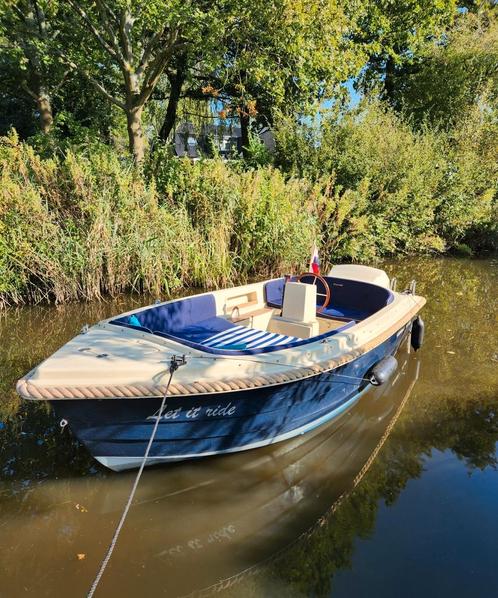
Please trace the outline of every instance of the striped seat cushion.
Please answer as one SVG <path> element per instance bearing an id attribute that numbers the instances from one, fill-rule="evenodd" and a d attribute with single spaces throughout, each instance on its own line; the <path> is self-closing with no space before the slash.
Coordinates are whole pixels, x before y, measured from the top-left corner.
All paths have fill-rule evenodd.
<path id="1" fill-rule="evenodd" d="M 234 350 L 255 349 L 272 346 L 282 345 L 296 341 L 301 340 L 296 337 L 279 334 L 256 329 L 249 328 L 244 326 L 234 326 L 229 329 L 217 333 L 204 340 L 201 344 L 211 348 L 230 349 Z"/>

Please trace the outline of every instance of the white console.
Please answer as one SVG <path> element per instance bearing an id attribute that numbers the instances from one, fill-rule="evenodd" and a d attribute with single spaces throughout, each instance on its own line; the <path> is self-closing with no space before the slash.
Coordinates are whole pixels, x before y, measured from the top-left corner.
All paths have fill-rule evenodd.
<path id="1" fill-rule="evenodd" d="M 319 325 L 316 316 L 316 307 L 317 289 L 315 285 L 306 284 L 297 282 L 287 282 L 285 286 L 283 304 L 282 315 L 278 316 L 274 315 L 271 319 L 268 328 L 269 331 L 290 336 L 294 336 L 300 338 L 309 338 L 319 333 Z"/>

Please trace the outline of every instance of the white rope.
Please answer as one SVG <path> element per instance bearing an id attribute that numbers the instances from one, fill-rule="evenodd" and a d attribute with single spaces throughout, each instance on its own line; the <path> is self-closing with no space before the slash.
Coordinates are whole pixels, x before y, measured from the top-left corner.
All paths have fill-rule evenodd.
<path id="1" fill-rule="evenodd" d="M 127 502 L 122 514 L 121 518 L 117 526 L 105 557 L 102 562 L 96 577 L 87 595 L 87 598 L 92 598 L 97 588 L 105 570 L 111 557 L 131 506 L 154 439 L 157 431 L 160 419 L 160 414 L 156 419 L 146 450 Z M 162 400 L 159 413 L 162 414 L 166 402 L 167 394 L 174 373 L 179 366 L 185 364 L 185 356 L 179 360 L 176 355 L 171 358 L 170 374 Z"/>

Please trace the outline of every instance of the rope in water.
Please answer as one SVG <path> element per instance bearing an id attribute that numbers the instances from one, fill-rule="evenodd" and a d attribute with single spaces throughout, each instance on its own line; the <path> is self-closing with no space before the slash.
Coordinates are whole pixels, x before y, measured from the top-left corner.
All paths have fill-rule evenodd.
<path id="1" fill-rule="evenodd" d="M 160 415 L 163 411 L 166 403 L 168 390 L 172 380 L 174 372 L 182 365 L 186 364 L 185 355 L 180 358 L 174 354 L 171 358 L 169 371 L 170 375 L 162 399 L 161 405 L 150 437 L 138 472 L 131 491 L 119 522 L 117 526 L 107 552 L 101 564 L 100 568 L 88 593 L 86 598 L 92 598 L 97 588 L 109 562 L 130 509 L 142 474 L 152 446 L 158 427 L 160 419 Z M 339 374 L 332 372 L 323 372 L 322 374 L 332 374 L 359 381 L 373 382 L 369 378 Z M 221 359 L 237 359 L 234 357 L 225 357 Z M 266 362 L 276 364 L 278 362 Z M 258 360 L 249 360 L 252 361 L 260 361 Z M 197 357 L 202 359 L 204 357 Z"/>
<path id="2" fill-rule="evenodd" d="M 112 539 L 105 556 L 101 564 L 100 568 L 88 593 L 86 598 L 92 598 L 98 586 L 111 557 L 131 506 L 143 471 L 159 425 L 160 417 L 159 415 L 156 420 L 143 457 L 139 470 L 137 474 L 131 491 L 119 522 L 116 528 Z M 178 369 L 179 366 L 185 364 L 185 356 L 180 357 L 172 355 L 169 371 L 169 377 L 160 407 L 159 414 L 163 412 L 166 401 L 168 389 L 172 380 L 174 372 Z"/>
<path id="3" fill-rule="evenodd" d="M 112 555 L 122 529 L 132 504 L 134 497 L 154 440 L 159 425 L 160 417 L 157 417 L 154 424 L 144 455 L 126 504 L 105 556 L 101 563 L 99 570 L 87 595 L 87 598 L 92 598 L 99 584 Z M 179 359 L 175 354 L 171 358 L 169 373 L 169 377 L 159 411 L 159 415 L 163 412 L 167 398 L 168 390 L 175 372 L 179 366 L 185 364 L 185 356 Z M 362 377 L 343 375 L 345 374 L 335 374 L 337 375 L 352 379 L 370 381 Z M 232 358 L 224 357 L 224 359 L 236 359 Z"/>

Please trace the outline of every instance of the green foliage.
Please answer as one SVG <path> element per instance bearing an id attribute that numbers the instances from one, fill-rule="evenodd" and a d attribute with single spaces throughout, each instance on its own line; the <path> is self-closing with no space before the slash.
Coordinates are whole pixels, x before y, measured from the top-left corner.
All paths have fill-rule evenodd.
<path id="1" fill-rule="evenodd" d="M 364 11 L 358 5 L 338 0 L 324 2 L 320 1 L 259 0 L 243 5 L 232 0 L 194 2 L 181 0 L 153 0 L 146 4 L 142 2 L 70 0 L 64 3 L 26 0 L 0 0 L 0 35 L 8 36 L 10 61 L 15 67 L 13 81 L 20 76 L 34 88 L 28 93 L 51 102 L 56 95 L 63 100 L 60 110 L 81 112 L 81 103 L 73 93 L 59 93 L 65 85 L 66 71 L 75 74 L 82 88 L 90 83 L 94 90 L 125 113 L 129 124 L 130 148 L 139 162 L 143 159 L 142 111 L 152 98 L 167 104 L 174 114 L 180 97 L 214 99 L 235 116 L 253 117 L 267 123 L 272 121 L 274 109 L 305 112 L 321 98 L 340 93 L 340 84 L 358 73 L 366 59 L 365 46 L 353 43 L 353 34 L 358 33 L 357 16 Z M 101 109 L 94 114 L 93 124 L 102 129 Z M 87 115 L 90 98 L 85 97 L 83 112 Z M 52 121 L 42 129 L 47 133 Z"/>
<path id="2" fill-rule="evenodd" d="M 454 27 L 445 36 L 444 41 L 432 41 L 424 45 L 416 57 L 416 63 L 411 72 L 404 73 L 396 78 L 393 99 L 395 106 L 410 115 L 416 125 L 426 123 L 449 130 L 458 124 L 462 114 L 471 107 L 479 104 L 491 111 L 496 111 L 498 99 L 498 6 L 485 11 L 476 13 L 464 13 L 459 16 Z"/>
<path id="3" fill-rule="evenodd" d="M 417 130 L 379 102 L 366 102 L 354 111 L 321 119 L 320 127 L 283 120 L 276 132 L 277 152 L 275 159 L 280 169 L 267 165 L 255 149 L 251 163 L 236 162 L 229 165 L 217 159 L 193 162 L 171 158 L 166 148 L 158 148 L 140 171 L 108 146 L 85 137 L 78 146 L 35 147 L 19 142 L 14 134 L 1 140 L 0 151 L 0 295 L 4 304 L 46 299 L 64 302 L 80 298 L 89 299 L 130 290 L 158 293 L 186 286 L 218 286 L 304 267 L 313 241 L 318 239 L 326 269 L 329 261 L 345 260 L 366 261 L 387 255 L 438 252 L 448 249 L 471 252 L 498 247 L 497 199 L 498 169 L 496 158 L 498 127 L 491 115 L 475 106 L 450 133 L 428 129 Z"/>
<path id="4" fill-rule="evenodd" d="M 365 91 L 381 86 L 385 98 L 391 99 L 396 75 L 410 69 L 428 39 L 440 39 L 447 27 L 451 25 L 457 10 L 457 2 L 453 0 L 414 0 L 399 2 L 388 0 L 372 0 L 362 3 L 362 12 L 358 20 L 358 34 L 354 37 L 357 44 L 364 45 L 368 56 L 368 61 L 360 79 L 360 85 Z"/>
<path id="5" fill-rule="evenodd" d="M 353 43 L 353 35 L 358 31 L 357 18 L 361 10 L 358 4 L 336 0 L 324 2 L 320 0 L 257 0 L 243 5 L 237 4 L 229 18 L 233 26 L 226 29 L 222 44 L 224 57 L 216 67 L 206 73 L 207 79 L 228 110 L 239 113 L 243 111 L 267 124 L 272 121 L 275 109 L 287 113 L 309 111 L 316 101 L 340 93 L 339 85 L 358 73 L 366 58 L 364 47 Z"/>
<path id="6" fill-rule="evenodd" d="M 246 154 L 244 157 L 244 161 L 247 167 L 251 167 L 255 168 L 267 166 L 273 163 L 273 154 L 262 141 L 259 136 L 251 132 L 249 136 L 249 144 L 247 148 Z"/>
<path id="7" fill-rule="evenodd" d="M 142 2 L 70 0 L 66 3 L 24 0 L 0 0 L 0 37 L 6 48 L 0 59 L 6 85 L 0 91 L 3 129 L 19 122 L 23 138 L 34 131 L 26 116 L 37 105 L 41 132 L 24 145 L 13 134 L 1 143 L 0 238 L 0 295 L 8 302 L 89 298 L 130 289 L 150 291 L 196 285 L 211 286 L 288 269 L 304 263 L 314 239 L 320 243 L 324 260 L 372 260 L 385 255 L 454 251 L 471 253 L 498 248 L 498 203 L 497 8 L 485 1 L 454 18 L 454 1 L 397 3 L 291 2 L 287 0 L 257 1 L 244 7 L 229 0 L 196 3 L 177 0 Z M 245 147 L 244 160 L 227 165 L 218 160 L 191 162 L 171 159 L 165 147 L 156 147 L 143 163 L 145 134 L 153 137 L 174 81 L 180 82 L 176 102 L 187 113 L 210 98 L 241 119 Z M 343 109 L 340 85 L 368 61 L 361 84 L 374 90 L 380 77 L 389 88 L 389 105 L 370 95 L 355 108 Z M 278 149 L 272 156 L 254 135 L 248 134 L 250 119 L 273 123 Z M 312 117 L 311 107 L 323 97 L 333 97 L 332 107 Z M 126 156 L 128 144 L 143 167 L 137 170 Z"/>
<path id="8" fill-rule="evenodd" d="M 170 292 L 181 286 L 215 286 L 254 276 L 265 275 L 291 269 L 305 263 L 315 231 L 313 218 L 303 205 L 312 194 L 311 186 L 303 181 L 286 181 L 281 173 L 270 168 L 242 173 L 220 161 L 192 162 L 159 158 L 149 165 L 147 179 L 129 161 L 124 161 L 107 146 L 96 144 L 77 154 L 67 151 L 63 157 L 43 159 L 32 148 L 12 135 L 0 141 L 0 301 L 5 304 L 17 304 L 27 301 L 53 300 L 57 302 L 96 298 L 129 290 L 154 293 Z"/>
<path id="9" fill-rule="evenodd" d="M 357 260 L 390 254 L 441 251 L 463 242 L 477 249 L 497 245 L 496 218 L 498 167 L 496 156 L 498 133 L 496 123 L 488 114 L 477 109 L 465 117 L 451 135 L 426 128 L 416 131 L 390 109 L 378 102 L 365 102 L 355 110 L 338 117 L 323 117 L 320 128 L 307 124 L 294 124 L 289 120 L 283 121 L 277 132 L 277 163 L 291 173 L 318 181 L 328 199 L 322 205 L 319 220 L 327 255 Z"/>
<path id="10" fill-rule="evenodd" d="M 446 169 L 436 221 L 439 229 L 450 247 L 455 246 L 462 242 L 467 244 L 473 249 L 498 248 L 498 121 L 494 115 L 477 104 L 464 114 L 457 125 L 448 133 L 441 133 L 446 142 Z"/>

